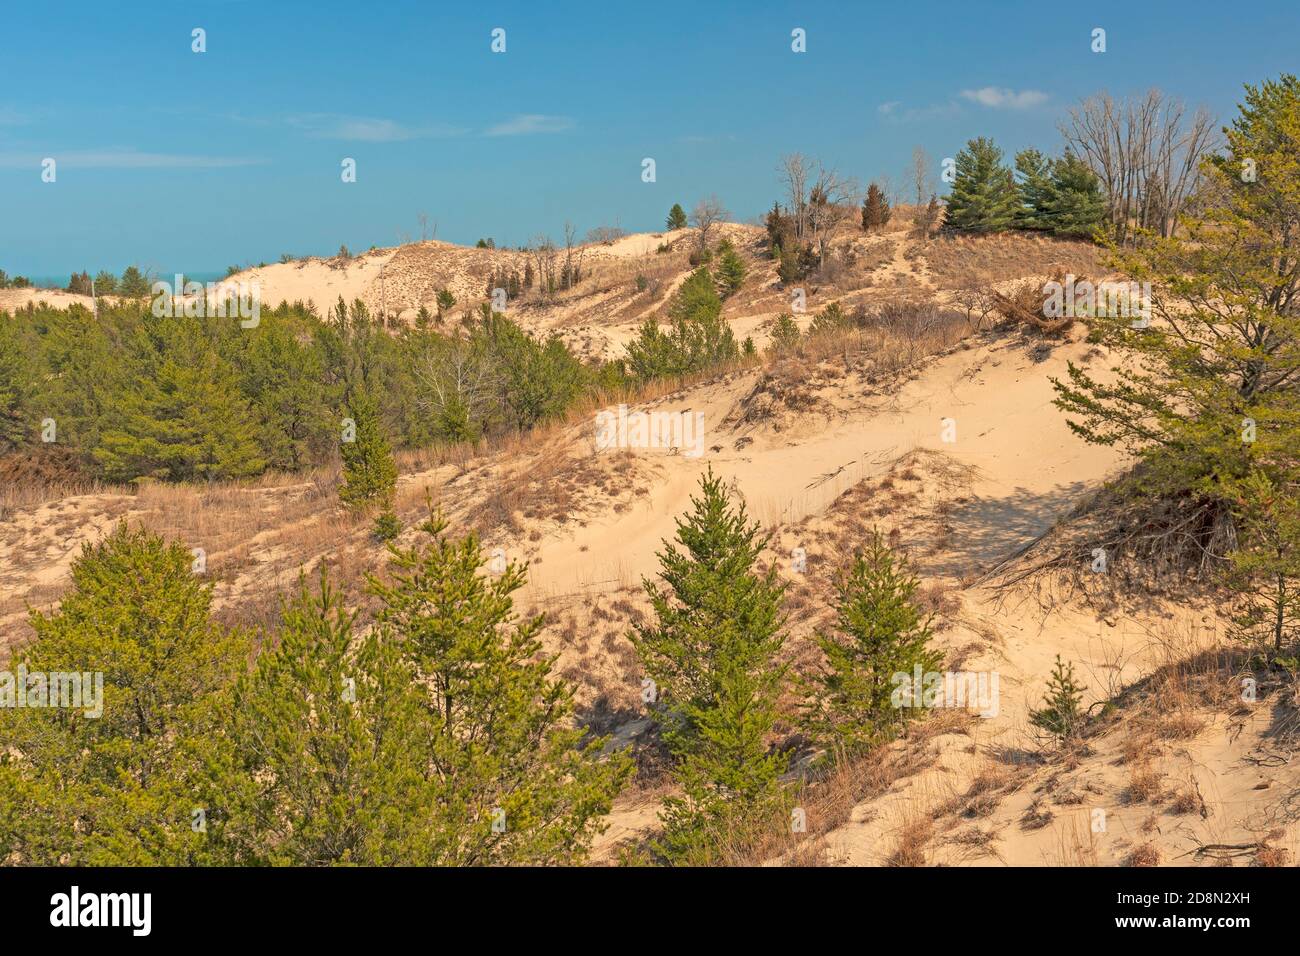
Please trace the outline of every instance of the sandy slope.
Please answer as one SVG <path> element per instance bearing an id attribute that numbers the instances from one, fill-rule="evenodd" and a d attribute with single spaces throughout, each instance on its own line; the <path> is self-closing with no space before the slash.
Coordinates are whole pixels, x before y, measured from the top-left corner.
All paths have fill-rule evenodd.
<path id="1" fill-rule="evenodd" d="M 88 309 L 93 308 L 93 299 L 89 296 L 75 294 L 60 290 L 26 288 L 28 289 L 0 289 L 0 311 L 14 312 L 31 304 L 45 303 L 55 308 L 65 309 L 74 304 L 80 305 Z"/>
<path id="2" fill-rule="evenodd" d="M 743 432 L 721 423 L 744 390 L 744 382 L 683 401 L 665 401 L 653 406 L 662 410 L 704 412 L 707 446 L 721 449 L 695 459 L 664 454 L 665 478 L 634 511 L 591 522 L 571 539 L 544 548 L 544 563 L 530 570 L 531 587 L 545 593 L 604 579 L 635 580 L 654 571 L 657 542 L 672 535 L 674 518 L 686 510 L 700 473 L 708 466 L 742 492 L 753 514 L 768 525 L 788 525 L 819 511 L 846 489 L 867 478 L 883 474 L 893 461 L 914 448 L 939 450 L 981 471 L 971 491 L 985 500 L 985 520 L 1017 529 L 988 544 L 994 551 L 1026 542 L 1066 510 L 1083 488 L 1107 476 L 1118 465 L 1115 453 L 1076 441 L 1051 403 L 1052 389 L 1046 375 L 1061 372 L 1067 359 L 1081 359 L 1088 347 L 1075 343 L 1057 350 L 1048 363 L 1036 364 L 1014 343 L 1003 340 L 955 351 L 937 361 L 895 394 L 877 396 L 830 427 L 797 429 L 777 436 L 762 435 L 737 452 L 734 445 Z M 955 420 L 957 441 L 946 444 L 941 435 L 943 418 Z M 834 477 L 818 483 L 821 476 L 837 472 Z"/>

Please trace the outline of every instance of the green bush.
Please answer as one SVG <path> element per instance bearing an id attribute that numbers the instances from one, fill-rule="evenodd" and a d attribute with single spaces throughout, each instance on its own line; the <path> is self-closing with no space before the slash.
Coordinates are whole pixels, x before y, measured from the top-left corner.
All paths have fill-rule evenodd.
<path id="1" fill-rule="evenodd" d="M 794 349 L 800 340 L 801 334 L 798 325 L 789 313 L 781 313 L 774 322 L 770 340 L 770 349 L 776 353 L 785 353 Z"/>
<path id="2" fill-rule="evenodd" d="M 1045 731 L 1062 744 L 1075 735 L 1082 721 L 1082 692 L 1087 688 L 1075 682 L 1072 664 L 1067 664 L 1057 655 L 1042 707 L 1030 711 L 1030 721 L 1032 725 Z"/>

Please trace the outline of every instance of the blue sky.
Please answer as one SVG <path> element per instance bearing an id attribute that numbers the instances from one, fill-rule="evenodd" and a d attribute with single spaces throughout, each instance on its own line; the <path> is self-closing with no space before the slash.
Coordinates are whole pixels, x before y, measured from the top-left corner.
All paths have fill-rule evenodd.
<path id="1" fill-rule="evenodd" d="M 0 269 L 41 276 L 138 264 L 160 271 L 202 272 L 294 254 L 332 254 L 342 242 L 355 250 L 419 237 L 421 211 L 437 224 L 437 238 L 470 244 L 482 235 L 515 245 L 543 232 L 560 239 L 566 218 L 580 230 L 615 223 L 634 231 L 660 228 L 669 205 L 715 193 L 739 220 L 759 216 L 779 193 L 776 165 L 782 154 L 799 150 L 865 182 L 884 172 L 900 185 L 915 144 L 939 161 L 975 135 L 991 135 L 1010 153 L 1026 145 L 1058 149 L 1057 122 L 1070 102 L 1104 88 L 1118 95 L 1156 86 L 1227 118 L 1245 83 L 1299 70 L 1300 2 L 1101 2 L 675 3 L 551 3 L 167 2 L 4 4 L 0 52 Z M 339 180 L 343 157 L 357 160 L 357 183 Z M 207 53 L 191 53 L 191 29 L 207 31 Z M 656 159 L 657 183 L 641 182 L 642 157 Z M 41 182 L 43 157 L 58 160 L 56 183 Z M 1107 30 L 1107 52 L 1090 52 L 1094 27 Z M 494 27 L 506 29 L 506 53 L 489 50 Z M 807 53 L 792 53 L 790 33 L 806 29 Z"/>

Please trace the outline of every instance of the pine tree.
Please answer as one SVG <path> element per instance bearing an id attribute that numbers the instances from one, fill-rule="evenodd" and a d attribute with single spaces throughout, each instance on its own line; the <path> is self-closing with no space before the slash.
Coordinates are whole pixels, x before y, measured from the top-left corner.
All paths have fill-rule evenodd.
<path id="1" fill-rule="evenodd" d="M 381 603 L 380 623 L 393 631 L 426 693 L 430 725 L 426 776 L 438 784 L 438 801 L 426 811 L 434 816 L 437 838 L 431 862 L 457 865 L 579 863 L 632 766 L 625 755 L 600 756 L 606 740 L 583 741 L 584 733 L 572 723 L 572 689 L 551 677 L 552 659 L 540 655 L 541 616 L 520 620 L 513 611 L 512 593 L 524 583 L 525 568 L 512 562 L 495 578 L 483 574 L 484 556 L 476 535 L 453 540 L 440 516 L 433 513 L 423 529 L 431 538 L 425 548 L 389 548 L 395 570 L 390 584 L 371 577 L 371 588 Z"/>
<path id="2" fill-rule="evenodd" d="M 440 324 L 449 310 L 455 306 L 456 302 L 455 296 L 448 290 L 444 288 L 438 292 L 436 298 L 437 318 Z"/>
<path id="3" fill-rule="evenodd" d="M 770 350 L 778 354 L 784 354 L 794 349 L 798 344 L 801 334 L 798 325 L 789 313 L 780 313 L 774 322 L 770 338 Z"/>
<path id="4" fill-rule="evenodd" d="M 1002 163 L 1003 152 L 989 140 L 981 137 L 970 141 L 956 156 L 956 175 L 947 202 L 946 225 L 953 230 L 980 233 L 1001 231 L 1011 228 L 1015 223 L 1019 201 L 1012 173 Z"/>
<path id="5" fill-rule="evenodd" d="M 1258 469 L 1236 485 L 1235 511 L 1239 518 L 1239 547 L 1232 555 L 1227 581 L 1239 594 L 1241 606 L 1233 621 L 1234 636 L 1249 644 L 1268 648 L 1274 657 L 1282 655 L 1300 638 L 1300 487 L 1281 487 L 1276 480 Z"/>
<path id="6" fill-rule="evenodd" d="M 150 284 L 147 278 L 138 267 L 133 265 L 127 267 L 117 285 L 117 292 L 125 298 L 134 299 L 142 299 L 150 294 Z"/>
<path id="7" fill-rule="evenodd" d="M 83 271 L 82 273 L 72 273 L 68 284 L 65 291 L 75 294 L 88 295 L 91 293 L 91 280 L 88 272 Z"/>
<path id="8" fill-rule="evenodd" d="M 736 293 L 742 285 L 747 273 L 747 267 L 728 239 L 719 244 L 719 258 L 717 268 L 717 278 L 720 296 L 724 299 Z"/>
<path id="9" fill-rule="evenodd" d="M 129 376 L 116 383 L 114 401 L 102 419 L 100 439 L 92 454 L 107 478 L 127 481 L 142 476 L 172 480 L 214 480 L 243 477 L 259 473 L 266 466 L 260 452 L 255 418 L 242 396 L 235 371 L 205 336 L 197 318 L 159 319 L 154 326 L 137 331 Z"/>
<path id="10" fill-rule="evenodd" d="M 783 284 L 789 284 L 808 277 L 816 266 L 817 262 L 815 253 L 810 246 L 796 244 L 788 247 L 780 247 L 779 253 L 778 276 Z"/>
<path id="11" fill-rule="evenodd" d="M 294 471 L 304 468 L 320 458 L 332 442 L 334 419 L 330 412 L 322 355 L 311 343 L 303 342 L 286 321 L 261 322 L 254 330 L 242 330 L 239 337 L 240 353 L 238 360 L 242 393 L 253 397 L 252 411 L 260 426 L 260 447 L 269 467 Z"/>
<path id="12" fill-rule="evenodd" d="M 826 335 L 844 331 L 850 327 L 850 320 L 837 301 L 829 304 L 820 312 L 815 315 L 808 331 L 810 336 L 815 335 Z"/>
<path id="13" fill-rule="evenodd" d="M 1100 180 L 1084 161 L 1067 151 L 1064 157 L 1052 162 L 1050 189 L 1041 215 L 1046 225 L 1057 236 L 1092 238 L 1101 227 L 1106 215 L 1106 202 Z"/>
<path id="14" fill-rule="evenodd" d="M 225 735 L 211 750 L 204 792 L 222 810 L 211 836 L 231 862 L 247 865 L 427 865 L 435 861 L 439 843 L 437 812 L 440 785 L 428 775 L 433 729 L 422 689 L 391 628 L 371 628 L 363 637 L 355 634 L 355 618 L 322 569 L 319 590 L 313 594 L 304 586 L 283 609 L 276 643 L 261 653 L 253 670 L 240 678 L 232 693 Z"/>
<path id="15" fill-rule="evenodd" d="M 707 268 L 699 267 L 681 285 L 669 303 L 669 317 L 674 320 L 690 320 L 697 321 L 717 317 L 721 312 L 722 306 L 713 276 Z"/>
<path id="16" fill-rule="evenodd" d="M 1049 209 L 1054 200 L 1053 177 L 1053 162 L 1036 149 L 1028 148 L 1016 154 L 1015 166 L 1019 179 L 1017 183 L 1019 202 L 1014 224 L 1017 228 L 1029 230 L 1042 230 L 1051 228 Z"/>
<path id="17" fill-rule="evenodd" d="M 643 380 L 675 375 L 683 375 L 713 367 L 739 357 L 740 350 L 730 325 L 721 316 L 722 305 L 714 278 L 707 268 L 701 267 L 691 274 L 669 301 L 669 315 L 672 322 L 672 332 L 665 334 L 653 319 L 646 320 L 637 339 L 628 344 L 626 363 L 635 375 Z"/>
<path id="18" fill-rule="evenodd" d="M 1050 231 L 1054 235 L 1073 237 L 1093 237 L 1105 216 L 1105 201 L 1100 182 L 1087 164 L 1069 152 L 1059 159 L 1049 159 L 1035 149 L 1026 149 L 1016 155 L 1017 185 L 1020 202 L 1015 224 L 1018 228 Z"/>
<path id="19" fill-rule="evenodd" d="M 919 582 L 903 558 L 895 556 L 878 531 L 873 531 L 871 540 L 837 581 L 836 627 L 833 633 L 818 633 L 817 641 L 825 657 L 825 669 L 812 680 L 804 724 L 815 738 L 837 757 L 857 753 L 891 738 L 916 709 L 898 706 L 894 696 L 898 687 L 896 675 L 903 674 L 911 681 L 918 666 L 923 673 L 938 669 L 941 655 L 927 647 L 932 632 L 915 599 Z"/>
<path id="20" fill-rule="evenodd" d="M 864 231 L 869 232 L 881 229 L 889 221 L 891 214 L 891 209 L 882 189 L 874 183 L 869 184 L 867 195 L 864 200 L 862 212 L 862 227 Z"/>
<path id="21" fill-rule="evenodd" d="M 936 194 L 932 193 L 924 211 L 921 226 L 923 236 L 928 238 L 938 224 L 944 211 L 944 205 L 940 201 Z"/>
<path id="22" fill-rule="evenodd" d="M 139 865 L 214 863 L 215 859 L 205 837 L 193 828 L 198 748 L 218 733 L 229 711 L 220 694 L 244 667 L 250 645 L 245 635 L 220 629 L 210 621 L 211 590 L 192 572 L 192 555 L 186 548 L 122 523 L 98 543 L 86 545 L 72 566 L 72 587 L 56 612 L 31 614 L 36 638 L 9 663 L 10 672 L 24 666 L 29 673 L 103 674 L 98 716 L 87 716 L 91 681 L 83 683 L 82 707 L 0 709 L 0 846 L 26 864 Z"/>
<path id="23" fill-rule="evenodd" d="M 507 317 L 489 310 L 473 334 L 481 340 L 482 350 L 499 370 L 500 400 L 506 426 L 522 431 L 532 428 L 540 422 L 558 417 L 581 392 L 584 382 L 584 368 L 558 337 L 553 336 L 544 343 L 540 343 Z"/>
<path id="24" fill-rule="evenodd" d="M 339 491 L 340 500 L 353 511 L 363 511 L 377 505 L 382 508 L 388 507 L 394 496 L 397 474 L 396 464 L 381 422 L 376 404 L 367 390 L 360 390 L 355 393 L 350 405 L 355 431 L 354 440 L 341 442 L 344 482 Z"/>
<path id="25" fill-rule="evenodd" d="M 26 443 L 33 430 L 34 422 L 29 421 L 30 414 L 26 406 L 26 398 L 30 389 L 30 360 L 19 339 L 17 322 L 6 317 L 0 318 L 0 454 L 6 453 Z"/>
<path id="26" fill-rule="evenodd" d="M 383 542 L 394 540 L 401 535 L 401 524 L 394 510 L 389 506 L 383 510 L 377 515 L 372 529 L 376 540 Z"/>
<path id="27" fill-rule="evenodd" d="M 662 330 L 652 317 L 642 323 L 637 338 L 628 344 L 624 361 L 628 369 L 635 378 L 643 382 L 666 377 L 683 374 L 685 370 L 685 358 L 677 346 L 673 337 Z"/>
<path id="28" fill-rule="evenodd" d="M 674 774 L 685 795 L 666 802 L 660 853 L 673 862 L 701 862 L 718 848 L 718 840 L 770 821 L 780 796 L 779 777 L 785 768 L 785 756 L 769 750 L 768 741 L 777 717 L 777 702 L 788 668 L 779 660 L 784 641 L 783 593 L 774 566 L 760 573 L 755 566 L 768 538 L 748 520 L 743 501 L 734 502 L 711 469 L 702 479 L 700 497 L 692 497 L 692 512 L 677 521 L 676 542 L 659 553 L 661 584 L 644 580 L 655 621 L 638 624 L 631 637 L 644 669 L 657 688 L 665 739 L 680 762 Z"/>
<path id="29" fill-rule="evenodd" d="M 1151 282 L 1150 325 L 1142 328 L 1131 315 L 1101 315 L 1091 321 L 1091 338 L 1116 355 L 1115 381 L 1101 381 L 1071 362 L 1067 381 L 1054 380 L 1058 406 L 1071 416 L 1070 429 L 1090 443 L 1121 446 L 1141 460 L 1141 488 L 1150 496 L 1224 504 L 1237 498 L 1236 484 L 1261 471 L 1281 489 L 1295 487 L 1300 433 L 1295 378 L 1300 362 L 1300 273 L 1294 265 L 1300 255 L 1300 80 L 1288 76 L 1247 90 L 1246 101 L 1227 133 L 1228 151 L 1205 161 L 1206 201 L 1196 215 L 1183 218 L 1179 234 L 1116 253 L 1116 265 L 1134 280 Z"/>
<path id="30" fill-rule="evenodd" d="M 679 203 L 675 203 L 671 209 L 666 220 L 665 227 L 669 231 L 686 228 L 688 222 L 687 215 L 682 207 Z"/>
<path id="31" fill-rule="evenodd" d="M 1061 743 L 1070 740 L 1078 730 L 1084 716 L 1081 710 L 1082 694 L 1086 687 L 1075 682 L 1072 664 L 1065 664 L 1058 654 L 1041 708 L 1029 711 L 1031 724 L 1045 731 Z"/>
<path id="32" fill-rule="evenodd" d="M 764 221 L 768 239 L 769 249 L 774 258 L 780 259 L 782 254 L 783 250 L 797 250 L 798 241 L 795 235 L 795 226 L 793 218 L 785 213 L 778 202 L 774 202 L 774 206 L 766 215 Z"/>

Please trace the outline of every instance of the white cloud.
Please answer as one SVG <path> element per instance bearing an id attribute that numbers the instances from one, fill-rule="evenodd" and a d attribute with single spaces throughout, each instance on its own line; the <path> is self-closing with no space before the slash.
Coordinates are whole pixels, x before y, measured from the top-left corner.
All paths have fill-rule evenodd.
<path id="1" fill-rule="evenodd" d="M 188 154 L 159 153 L 139 151 L 133 148 L 114 148 L 92 150 L 51 150 L 42 154 L 32 153 L 0 153 L 0 166 L 11 168 L 31 167 L 38 170 L 44 157 L 54 158 L 60 168 L 92 169 L 97 168 L 135 169 L 152 168 L 219 168 L 255 165 L 264 161 L 245 157 L 224 157 Z"/>
<path id="2" fill-rule="evenodd" d="M 559 132 L 573 128 L 575 122 L 569 117 L 540 114 L 520 114 L 489 128 L 484 135 L 491 136 L 501 136 L 524 135 Z"/>
<path id="3" fill-rule="evenodd" d="M 890 101 L 877 107 L 878 113 L 891 124 L 909 124 L 951 119 L 961 113 L 960 105 L 953 101 L 921 107 L 904 107 L 900 101 Z"/>
<path id="4" fill-rule="evenodd" d="M 1049 96 L 1043 92 L 1035 90 L 1026 90 L 1018 91 L 990 86 L 974 90 L 962 90 L 960 95 L 966 99 L 994 109 L 1025 109 L 1045 103 Z"/>
<path id="5" fill-rule="evenodd" d="M 325 113 L 294 114 L 285 118 L 288 125 L 306 132 L 312 137 L 364 142 L 396 142 L 424 138 L 455 136 L 465 133 L 464 129 L 439 124 L 417 127 L 405 125 L 390 119 Z"/>

